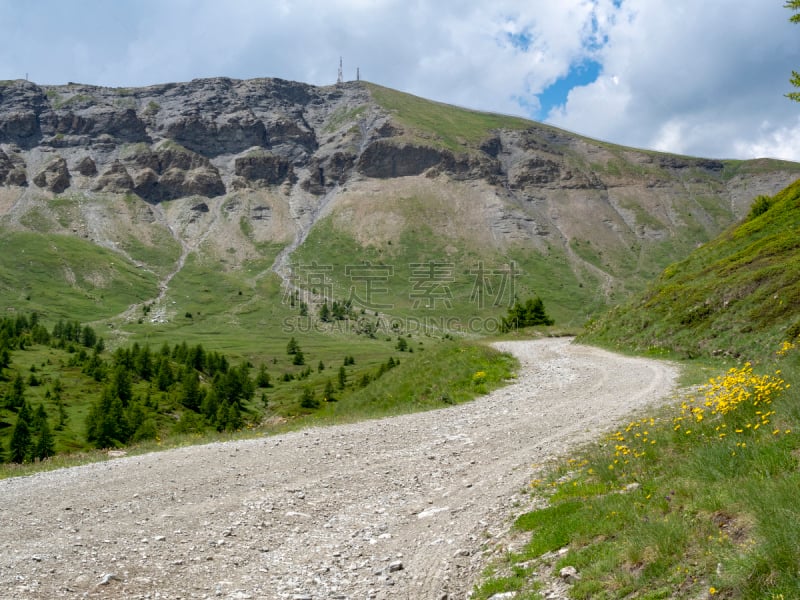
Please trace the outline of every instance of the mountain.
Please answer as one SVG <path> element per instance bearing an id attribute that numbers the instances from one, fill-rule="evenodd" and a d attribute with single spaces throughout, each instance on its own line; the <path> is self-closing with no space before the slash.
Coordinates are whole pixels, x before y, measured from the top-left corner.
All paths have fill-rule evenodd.
<path id="1" fill-rule="evenodd" d="M 574 325 L 638 291 L 667 265 L 708 241 L 747 213 L 754 196 L 775 193 L 800 176 L 799 164 L 764 159 L 749 161 L 703 159 L 639 150 L 596 141 L 524 119 L 482 113 L 436 103 L 362 81 L 319 87 L 276 79 L 239 80 L 216 78 L 138 88 L 107 88 L 84 85 L 46 86 L 24 81 L 0 81 L 0 305 L 95 321 L 111 320 L 120 328 L 143 321 L 164 330 L 183 327 L 191 313 L 195 335 L 213 334 L 223 327 L 239 327 L 248 334 L 285 319 L 292 299 L 348 298 L 365 309 L 406 318 L 435 318 L 438 329 L 487 332 L 512 298 L 539 294 L 558 323 Z M 294 286 L 294 298 L 281 293 L 281 283 Z"/>
<path id="2" fill-rule="evenodd" d="M 718 355 L 752 358 L 770 355 L 785 341 L 793 341 L 800 333 L 800 240 L 800 179 L 773 197 L 759 197 L 746 219 L 693 252 L 684 260 L 669 266 L 646 290 L 591 324 L 584 339 L 640 350 L 672 350 L 685 356 Z"/>

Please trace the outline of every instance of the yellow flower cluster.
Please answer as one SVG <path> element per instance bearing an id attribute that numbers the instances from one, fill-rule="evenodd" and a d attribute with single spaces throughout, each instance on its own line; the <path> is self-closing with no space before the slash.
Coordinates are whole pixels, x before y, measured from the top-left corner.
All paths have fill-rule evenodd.
<path id="1" fill-rule="evenodd" d="M 781 347 L 775 352 L 779 356 L 784 356 L 796 348 L 796 341 L 784 341 Z"/>
<path id="2" fill-rule="evenodd" d="M 682 401 L 677 416 L 662 418 L 648 417 L 633 421 L 607 436 L 609 450 L 613 449 L 613 456 L 605 455 L 608 462 L 602 466 L 602 471 L 588 467 L 589 460 L 569 459 L 568 466 L 590 476 L 600 475 L 601 479 L 610 478 L 617 482 L 636 475 L 642 468 L 647 468 L 647 461 L 657 456 L 656 450 L 657 440 L 669 436 L 676 440 L 700 439 L 706 442 L 731 438 L 731 456 L 764 440 L 758 434 L 774 435 L 790 434 L 791 430 L 777 427 L 773 422 L 776 412 L 772 407 L 774 400 L 789 387 L 778 370 L 771 374 L 755 374 L 749 362 L 737 368 L 732 368 L 720 377 L 712 378 L 699 389 L 699 394 Z M 800 346 L 800 335 L 794 343 L 785 343 L 781 350 L 788 352 Z M 540 485 L 542 480 L 534 480 L 533 487 Z M 558 488 L 559 482 L 551 482 L 551 486 Z"/>
<path id="3" fill-rule="evenodd" d="M 475 385 L 480 385 L 485 383 L 487 375 L 485 371 L 478 371 L 473 374 L 472 380 Z"/>
<path id="4" fill-rule="evenodd" d="M 701 423 L 707 416 L 712 417 L 716 415 L 726 416 L 736 412 L 742 406 L 754 407 L 744 423 L 731 422 L 733 433 L 739 434 L 757 430 L 761 427 L 769 425 L 770 419 L 776 412 L 769 409 L 775 396 L 790 386 L 780 376 L 780 371 L 776 371 L 773 375 L 758 375 L 753 372 L 752 366 L 749 362 L 738 368 L 731 368 L 722 378 L 711 378 L 707 384 L 701 388 L 703 395 L 702 400 L 692 397 L 682 403 L 680 415 L 673 419 L 674 431 L 682 431 L 688 435 L 692 432 L 689 425 Z M 716 419 L 717 424 L 714 430 L 720 439 L 727 436 L 731 428 L 726 420 Z M 773 430 L 773 434 L 778 434 L 780 430 Z"/>
<path id="5" fill-rule="evenodd" d="M 729 435 L 747 435 L 769 425 L 775 412 L 770 408 L 774 398 L 789 386 L 780 376 L 780 371 L 767 375 L 754 374 L 751 363 L 745 363 L 742 367 L 730 369 L 724 376 L 710 379 L 701 389 L 702 396 L 687 398 L 680 406 L 680 413 L 672 419 L 672 429 L 682 436 L 699 436 L 723 439 Z M 656 444 L 656 433 L 663 430 L 664 425 L 651 417 L 630 422 L 626 427 L 609 435 L 608 439 L 613 444 L 614 454 L 607 470 L 612 471 L 629 464 L 631 460 L 645 457 L 649 448 Z M 746 448 L 747 444 L 742 440 L 736 444 L 736 448 Z M 772 435 L 781 434 L 780 429 L 772 427 Z M 782 432 L 788 434 L 790 429 Z"/>
<path id="6" fill-rule="evenodd" d="M 635 421 L 631 421 L 624 429 L 616 431 L 609 436 L 610 441 L 614 442 L 614 460 L 608 469 L 613 470 L 615 464 L 628 464 L 631 457 L 636 458 L 642 458 L 646 453 L 647 448 L 656 444 L 656 440 L 651 437 L 650 429 L 656 427 L 656 420 L 651 417 Z"/>

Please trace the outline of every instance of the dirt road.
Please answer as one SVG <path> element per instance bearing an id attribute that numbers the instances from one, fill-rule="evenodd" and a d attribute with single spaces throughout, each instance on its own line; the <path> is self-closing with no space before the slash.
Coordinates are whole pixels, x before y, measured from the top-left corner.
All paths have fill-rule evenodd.
<path id="1" fill-rule="evenodd" d="M 620 356 L 558 339 L 497 344 L 519 357 L 522 367 L 515 383 L 471 403 L 436 411 L 239 442 L 178 449 L 0 482 L 0 599 L 106 598 L 345 599 L 464 599 L 483 561 L 482 547 L 508 525 L 508 518 L 521 509 L 512 506 L 533 476 L 532 466 L 595 436 L 632 411 L 670 396 L 675 386 L 676 369 L 665 363 Z"/>

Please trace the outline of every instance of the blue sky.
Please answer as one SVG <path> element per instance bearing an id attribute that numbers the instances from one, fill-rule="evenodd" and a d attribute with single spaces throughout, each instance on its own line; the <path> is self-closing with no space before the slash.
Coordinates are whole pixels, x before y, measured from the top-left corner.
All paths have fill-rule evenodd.
<path id="1" fill-rule="evenodd" d="M 536 112 L 530 112 L 536 120 L 544 120 L 553 109 L 565 105 L 568 99 L 569 92 L 574 88 L 588 85 L 595 82 L 602 69 L 602 64 L 595 60 L 587 59 L 570 66 L 567 73 L 550 85 L 537 95 L 540 106 Z"/>
<path id="2" fill-rule="evenodd" d="M 239 78 L 278 77 L 320 85 L 334 83 L 341 55 L 346 78 L 353 79 L 357 67 L 364 79 L 429 98 L 481 110 L 520 115 L 611 142 L 699 156 L 726 158 L 777 157 L 800 161 L 800 105 L 785 98 L 791 69 L 800 70 L 800 26 L 790 24 L 783 0 L 512 0 L 326 0 L 0 0 L 0 79 L 29 78 L 37 83 L 58 84 L 70 81 L 109 86 L 128 87 L 214 76 Z"/>

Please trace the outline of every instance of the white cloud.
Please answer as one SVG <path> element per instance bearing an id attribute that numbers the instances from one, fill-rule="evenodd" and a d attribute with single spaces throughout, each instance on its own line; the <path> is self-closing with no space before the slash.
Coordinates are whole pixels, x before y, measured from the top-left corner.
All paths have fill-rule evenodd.
<path id="1" fill-rule="evenodd" d="M 0 79 L 21 77 L 28 71 L 35 82 L 50 83 L 73 81 L 118 86 L 131 86 L 222 75 L 238 78 L 274 76 L 320 85 L 334 83 L 340 54 L 344 59 L 345 77 L 354 78 L 358 66 L 364 79 L 440 101 L 502 113 L 536 115 L 540 105 L 536 96 L 587 58 L 600 62 L 603 69 L 594 84 L 572 90 L 565 105 L 552 110 L 547 121 L 580 133 L 620 143 L 709 156 L 748 156 L 755 152 L 800 158 L 800 151 L 790 144 L 799 106 L 783 98 L 792 66 L 799 67 L 800 29 L 787 23 L 789 13 L 780 2 L 765 4 L 763 0 L 705 0 L 499 0 L 489 3 L 478 0 L 330 0 L 326 3 L 307 0 L 84 0 L 80 3 L 46 0 L 26 3 L 0 0 Z"/>
<path id="2" fill-rule="evenodd" d="M 800 160 L 800 156 L 798 152 L 798 140 L 800 140 L 800 115 L 794 121 L 782 126 L 766 122 L 762 126 L 758 134 L 748 139 L 734 139 L 733 143 L 736 153 L 741 156 L 758 157 L 770 157 L 796 161 Z"/>
<path id="3" fill-rule="evenodd" d="M 800 160 L 800 143 L 793 148 L 786 138 L 799 109 L 783 97 L 793 63 L 800 54 L 800 31 L 788 22 L 789 12 L 778 3 L 767 5 L 759 0 L 743 0 L 733 5 L 725 0 L 710 0 L 700 3 L 683 0 L 626 0 L 609 30 L 609 43 L 599 52 L 605 73 L 593 84 L 571 90 L 566 106 L 552 112 L 547 121 L 560 126 L 614 142 L 700 156 L 730 157 L 779 156 Z"/>

